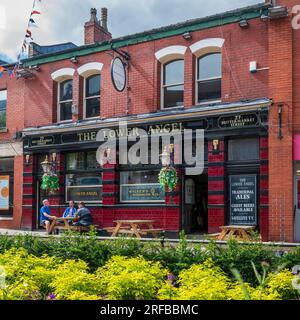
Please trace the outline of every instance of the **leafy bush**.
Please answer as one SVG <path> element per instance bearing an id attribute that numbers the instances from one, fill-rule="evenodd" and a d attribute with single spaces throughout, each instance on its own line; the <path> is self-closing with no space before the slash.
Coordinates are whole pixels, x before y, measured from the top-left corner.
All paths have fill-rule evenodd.
<path id="1" fill-rule="evenodd" d="M 51 285 L 54 289 L 53 291 L 57 300 L 100 300 L 99 294 L 100 288 L 96 276 L 88 273 L 88 267 L 86 263 L 82 261 L 67 260 L 56 269 L 54 280 L 51 281 Z"/>
<path id="2" fill-rule="evenodd" d="M 292 282 L 295 276 L 288 270 L 286 269 L 276 274 L 270 274 L 268 280 L 268 292 L 272 294 L 278 295 L 281 299 L 285 300 L 298 299 L 300 298 L 300 292 L 293 288 Z"/>
<path id="3" fill-rule="evenodd" d="M 128 258 L 119 256 L 115 256 L 110 260 L 103 267 L 98 269 L 96 273 L 101 287 L 101 291 L 108 299 L 117 300 L 133 300 L 135 299 L 140 300 L 145 299 L 147 300 L 154 299 L 158 290 L 162 286 L 164 278 L 167 274 L 167 270 L 163 269 L 159 262 L 150 262 L 141 257 L 135 258 Z"/>
<path id="4" fill-rule="evenodd" d="M 227 274 L 232 276 L 231 270 L 236 269 L 240 272 L 243 279 L 252 285 L 258 285 L 258 281 L 254 274 L 252 264 L 253 263 L 259 272 L 263 272 L 262 266 L 262 262 L 267 263 L 270 267 L 270 271 L 275 271 L 280 263 L 279 262 L 279 258 L 271 248 L 264 247 L 261 243 L 247 244 L 241 244 L 233 240 L 230 240 L 227 247 L 225 248 L 217 246 L 213 241 L 207 248 L 207 255 L 211 258 L 215 265 L 220 266 L 223 271 Z"/>

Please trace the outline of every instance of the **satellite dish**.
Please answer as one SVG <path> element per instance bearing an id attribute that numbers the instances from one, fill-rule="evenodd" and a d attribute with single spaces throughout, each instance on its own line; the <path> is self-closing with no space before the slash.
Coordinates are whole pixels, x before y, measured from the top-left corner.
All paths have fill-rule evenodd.
<path id="1" fill-rule="evenodd" d="M 118 92 L 123 92 L 126 86 L 127 78 L 126 70 L 126 66 L 123 62 L 119 57 L 117 57 L 112 61 L 111 68 L 111 75 L 113 84 L 115 88 Z"/>

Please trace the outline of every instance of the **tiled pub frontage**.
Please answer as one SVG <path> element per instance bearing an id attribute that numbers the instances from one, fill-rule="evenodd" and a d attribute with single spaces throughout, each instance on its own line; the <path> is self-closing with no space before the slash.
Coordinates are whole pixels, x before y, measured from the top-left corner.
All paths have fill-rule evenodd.
<path id="1" fill-rule="evenodd" d="M 24 172 L 22 229 L 37 229 L 39 225 L 39 209 L 44 198 L 50 198 L 52 212 L 56 215 L 61 215 L 69 200 L 85 201 L 92 213 L 95 222 L 100 229 L 114 225 L 114 219 L 152 219 L 156 221 L 156 227 L 165 229 L 168 233 L 178 234 L 182 229 L 187 233 L 194 233 L 198 231 L 192 207 L 200 200 L 204 208 L 204 233 L 214 233 L 219 231 L 219 227 L 227 224 L 256 226 L 263 239 L 267 241 L 268 231 L 268 110 L 271 101 L 264 99 L 244 103 L 222 104 L 211 107 L 197 107 L 187 110 L 180 110 L 175 113 L 160 112 L 155 114 L 147 114 L 140 118 L 133 116 L 126 117 L 128 128 L 126 135 L 132 135 L 136 128 L 158 133 L 168 131 L 171 135 L 179 132 L 182 136 L 185 129 L 193 129 L 193 155 L 195 155 L 195 133 L 198 128 L 204 130 L 205 140 L 203 173 L 196 175 L 189 175 L 188 164 L 174 164 L 179 178 L 177 189 L 172 192 L 164 192 L 159 185 L 158 176 L 162 164 L 120 164 L 121 152 L 116 152 L 117 164 L 108 164 L 102 165 L 97 162 L 96 155 L 99 144 L 96 140 L 98 131 L 102 129 L 110 130 L 118 135 L 118 122 L 102 121 L 35 128 L 24 129 Z M 60 190 L 54 194 L 47 194 L 39 187 L 43 172 L 41 163 L 47 158 L 53 165 L 60 180 Z M 176 143 L 173 152 L 179 149 Z"/>

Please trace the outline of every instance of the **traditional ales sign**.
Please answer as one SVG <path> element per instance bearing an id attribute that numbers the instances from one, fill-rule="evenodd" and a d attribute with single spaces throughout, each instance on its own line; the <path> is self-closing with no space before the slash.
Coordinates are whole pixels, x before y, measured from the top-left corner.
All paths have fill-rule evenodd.
<path id="1" fill-rule="evenodd" d="M 257 180 L 256 175 L 229 175 L 230 205 L 230 225 L 246 225 L 257 226 Z"/>

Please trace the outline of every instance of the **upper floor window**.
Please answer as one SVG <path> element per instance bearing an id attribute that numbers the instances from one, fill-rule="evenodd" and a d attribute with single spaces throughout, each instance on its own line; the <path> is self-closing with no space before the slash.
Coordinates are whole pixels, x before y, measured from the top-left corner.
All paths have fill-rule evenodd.
<path id="1" fill-rule="evenodd" d="M 219 101 L 221 98 L 221 89 L 222 67 L 222 57 L 221 53 L 212 53 L 198 58 L 197 75 L 197 102 L 200 103 Z"/>
<path id="2" fill-rule="evenodd" d="M 59 107 L 58 113 L 59 117 L 59 121 L 65 121 L 72 120 L 72 105 L 73 85 L 73 81 L 70 79 L 62 82 L 58 84 L 59 92 L 58 96 L 59 98 L 59 103 L 58 101 Z"/>
<path id="3" fill-rule="evenodd" d="M 98 74 L 97 75 L 93 75 L 85 79 L 85 98 L 84 107 L 85 111 L 84 113 L 84 117 L 87 118 L 99 117 L 100 115 L 100 90 L 101 76 L 102 75 Z"/>
<path id="4" fill-rule="evenodd" d="M 7 96 L 7 90 L 0 90 L 0 128 L 5 128 L 6 126 L 6 114 Z"/>
<path id="5" fill-rule="evenodd" d="M 162 108 L 170 108 L 174 107 L 183 106 L 184 96 L 184 60 L 180 59 L 166 63 L 163 67 L 162 91 Z"/>

